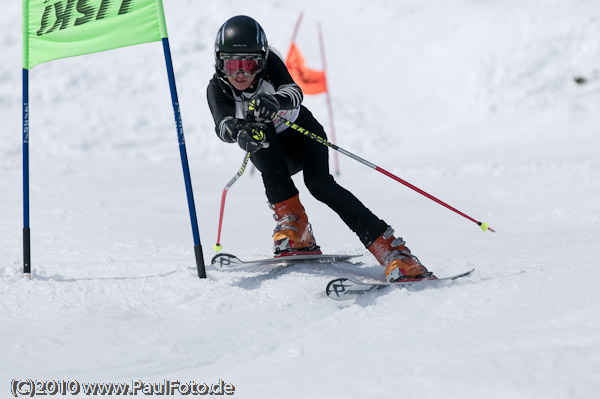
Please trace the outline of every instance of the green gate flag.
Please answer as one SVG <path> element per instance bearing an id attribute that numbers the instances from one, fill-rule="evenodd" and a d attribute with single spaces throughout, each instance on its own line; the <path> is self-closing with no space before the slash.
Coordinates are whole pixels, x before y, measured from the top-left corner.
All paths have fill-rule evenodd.
<path id="1" fill-rule="evenodd" d="M 53 60 L 92 53 L 122 47 L 161 40 L 167 36 L 162 0 L 23 0 L 23 68 L 28 70 L 39 64 Z"/>

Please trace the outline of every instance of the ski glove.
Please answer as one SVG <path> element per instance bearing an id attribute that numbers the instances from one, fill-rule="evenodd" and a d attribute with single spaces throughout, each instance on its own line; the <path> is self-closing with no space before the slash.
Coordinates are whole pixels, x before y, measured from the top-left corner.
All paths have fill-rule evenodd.
<path id="1" fill-rule="evenodd" d="M 263 148 L 268 147 L 268 143 L 265 140 L 266 137 L 265 132 L 267 127 L 264 123 L 252 122 L 247 122 L 239 131 L 237 137 L 237 141 L 240 147 L 246 151 L 253 153 Z"/>
<path id="2" fill-rule="evenodd" d="M 219 127 L 219 136 L 223 141 L 233 143 L 231 142 L 236 142 L 239 131 L 242 129 L 246 122 L 242 119 L 238 119 L 231 117 L 223 119 Z"/>
<path id="3" fill-rule="evenodd" d="M 275 119 L 280 108 L 279 101 L 272 94 L 268 93 L 259 93 L 256 98 L 250 101 L 248 109 L 251 116 L 253 116 L 256 121 L 261 122 L 269 122 Z"/>

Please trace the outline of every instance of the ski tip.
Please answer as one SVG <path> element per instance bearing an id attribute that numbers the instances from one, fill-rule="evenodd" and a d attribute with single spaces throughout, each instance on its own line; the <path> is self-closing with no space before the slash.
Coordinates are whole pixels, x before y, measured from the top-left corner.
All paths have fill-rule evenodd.
<path id="1" fill-rule="evenodd" d="M 213 250 L 216 252 L 220 252 L 223 248 L 223 246 L 219 243 L 217 243 L 213 245 Z"/>
<path id="2" fill-rule="evenodd" d="M 335 300 L 340 300 L 351 299 L 346 297 L 347 292 L 347 288 L 345 284 L 348 280 L 347 278 L 337 278 L 332 280 L 327 284 L 325 292 L 328 297 Z"/>
<path id="3" fill-rule="evenodd" d="M 213 256 L 211 260 L 211 265 L 215 267 L 215 269 L 220 270 L 231 270 L 238 267 L 244 263 L 234 255 L 226 253 L 220 253 Z"/>

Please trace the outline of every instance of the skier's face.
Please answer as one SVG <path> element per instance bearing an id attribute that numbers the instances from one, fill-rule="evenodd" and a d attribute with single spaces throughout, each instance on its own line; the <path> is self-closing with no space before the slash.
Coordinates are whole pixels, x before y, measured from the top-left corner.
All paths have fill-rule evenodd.
<path id="1" fill-rule="evenodd" d="M 245 54 L 233 54 L 225 53 L 220 55 L 219 66 L 220 70 L 227 76 L 228 80 L 233 86 L 236 89 L 241 91 L 247 89 L 252 83 L 255 77 L 261 70 L 263 64 L 263 60 L 260 54 L 251 53 Z"/>
<path id="2" fill-rule="evenodd" d="M 242 72 L 244 71 L 240 71 L 233 76 L 227 75 L 228 80 L 233 86 L 236 90 L 242 91 L 248 88 L 252 83 L 256 75 L 251 76 L 247 76 Z"/>

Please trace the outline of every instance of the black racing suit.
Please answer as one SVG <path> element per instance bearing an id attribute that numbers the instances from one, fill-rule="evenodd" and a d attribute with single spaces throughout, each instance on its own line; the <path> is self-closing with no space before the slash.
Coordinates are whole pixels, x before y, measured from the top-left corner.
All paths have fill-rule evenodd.
<path id="1" fill-rule="evenodd" d="M 329 172 L 328 147 L 288 127 L 276 118 L 274 123 L 269 123 L 265 138 L 270 145 L 252 154 L 251 161 L 261 173 L 268 201 L 273 204 L 286 200 L 298 194 L 291 176 L 301 170 L 307 188 L 316 199 L 324 203 L 337 213 L 350 229 L 356 233 L 366 248 L 386 230 L 387 224 L 378 218 L 351 193 L 339 185 Z M 230 85 L 225 76 L 218 71 L 210 81 L 207 90 L 208 103 L 215 122 L 217 135 L 225 142 L 234 142 L 234 138 L 225 131 L 223 122 L 232 118 L 245 119 L 249 100 L 260 92 L 267 92 L 275 95 L 279 102 L 281 111 L 277 114 L 305 129 L 325 139 L 327 138 L 322 126 L 313 116 L 309 110 L 300 104 L 303 97 L 301 90 L 294 82 L 281 58 L 271 50 L 266 63 L 267 69 L 257 76 L 249 88 L 242 92 L 235 89 Z"/>

